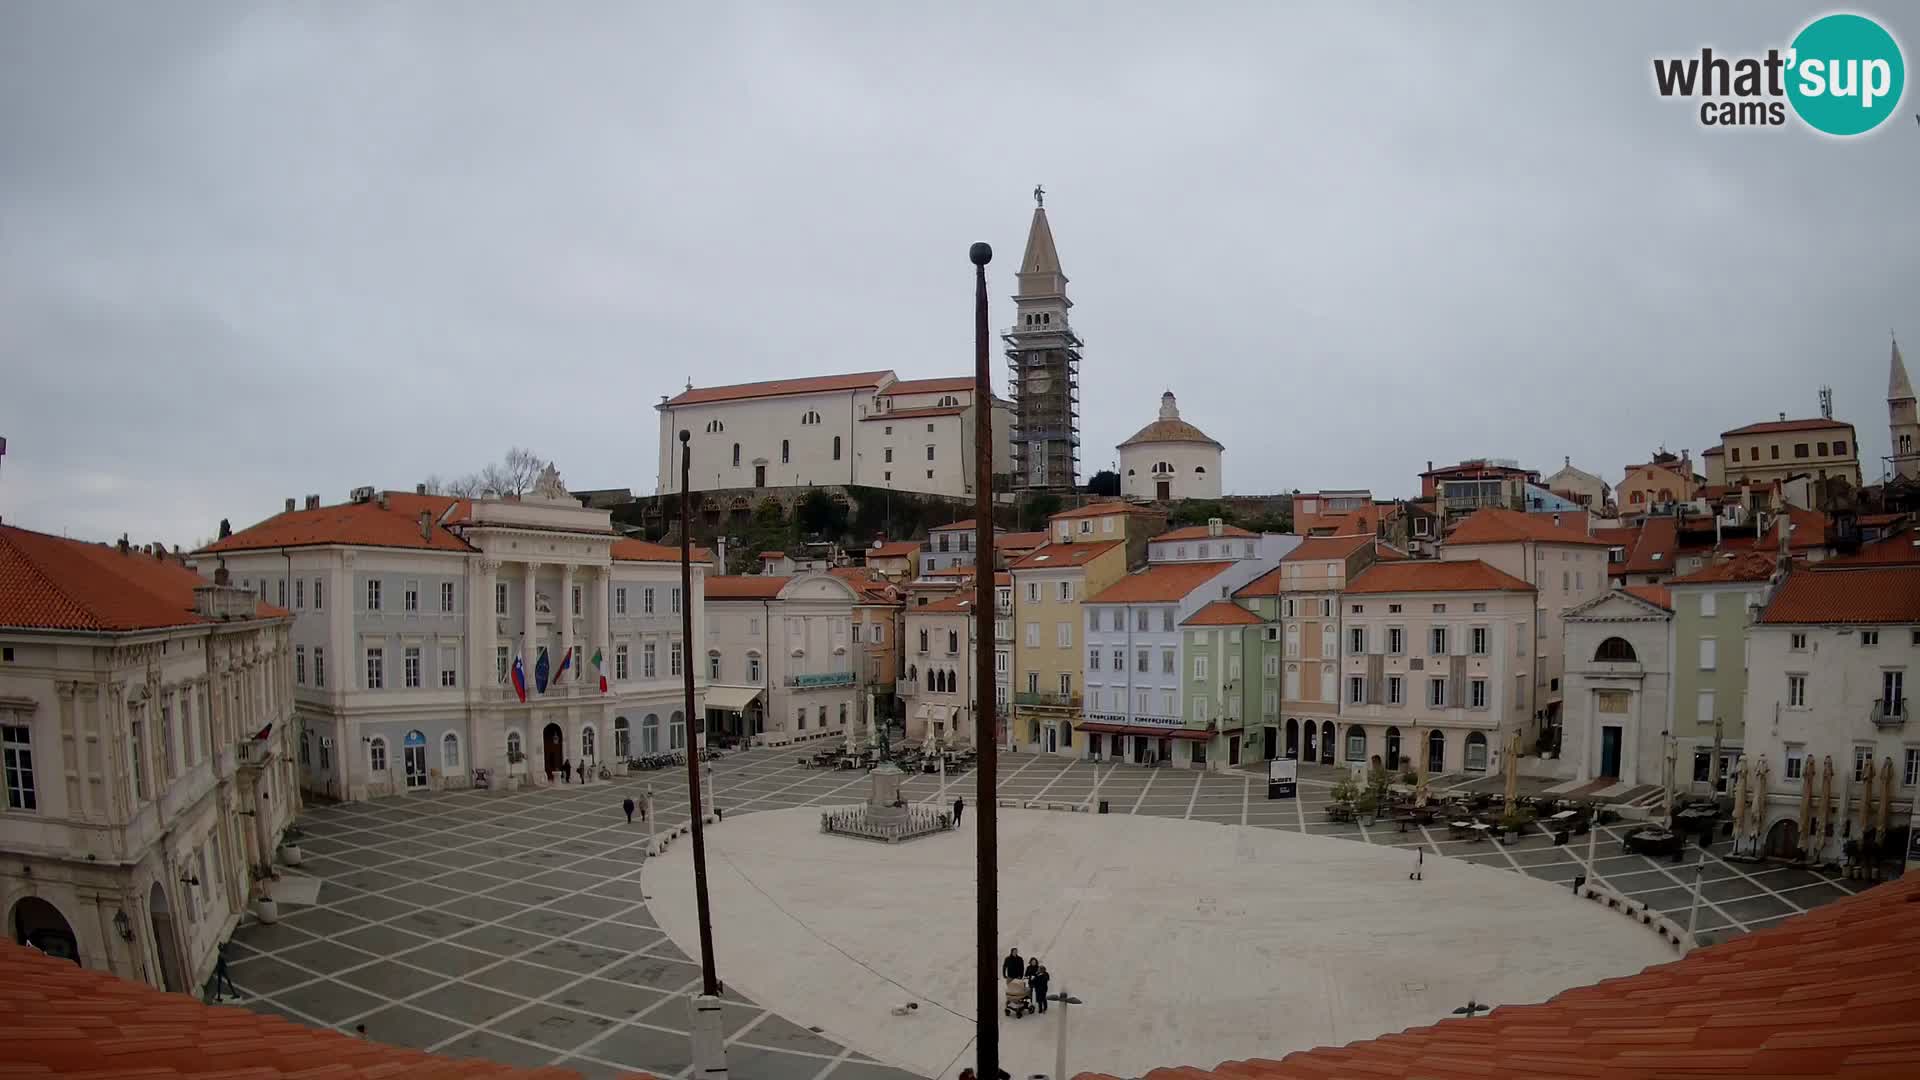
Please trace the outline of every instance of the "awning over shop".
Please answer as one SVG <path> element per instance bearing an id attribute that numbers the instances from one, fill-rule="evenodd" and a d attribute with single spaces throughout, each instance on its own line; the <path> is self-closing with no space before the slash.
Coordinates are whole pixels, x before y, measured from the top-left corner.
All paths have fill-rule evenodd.
<path id="1" fill-rule="evenodd" d="M 738 712 L 744 710 L 760 696 L 763 688 L 719 685 L 710 685 L 705 696 L 706 708 Z"/>
<path id="2" fill-rule="evenodd" d="M 1192 729 L 1145 725 L 1132 725 L 1097 722 L 1089 722 L 1077 725 L 1077 730 L 1090 733 L 1114 734 L 1152 738 L 1172 738 L 1193 741 L 1209 741 L 1214 733 L 1204 729 Z"/>

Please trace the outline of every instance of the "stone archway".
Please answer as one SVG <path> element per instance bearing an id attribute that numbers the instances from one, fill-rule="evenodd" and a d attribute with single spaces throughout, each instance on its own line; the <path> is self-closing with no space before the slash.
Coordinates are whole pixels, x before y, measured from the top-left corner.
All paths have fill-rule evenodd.
<path id="1" fill-rule="evenodd" d="M 186 979 L 181 969 L 177 946 L 177 934 L 169 899 L 160 882 L 155 881 L 150 888 L 148 902 L 152 935 L 157 954 L 163 988 L 171 992 L 184 992 Z"/>
<path id="2" fill-rule="evenodd" d="M 80 954 L 76 935 L 62 913 L 51 902 L 36 896 L 22 897 L 15 905 L 10 920 L 17 943 L 33 947 L 48 955 L 80 963 Z"/>
<path id="3" fill-rule="evenodd" d="M 550 783 L 559 770 L 565 758 L 565 741 L 563 731 L 557 723 L 549 723 L 544 727 L 542 735 L 544 768 Z"/>
<path id="4" fill-rule="evenodd" d="M 1800 853 L 1799 823 L 1791 818 L 1783 818 L 1775 823 L 1766 834 L 1765 855 L 1776 858 L 1791 859 L 1799 857 Z"/>

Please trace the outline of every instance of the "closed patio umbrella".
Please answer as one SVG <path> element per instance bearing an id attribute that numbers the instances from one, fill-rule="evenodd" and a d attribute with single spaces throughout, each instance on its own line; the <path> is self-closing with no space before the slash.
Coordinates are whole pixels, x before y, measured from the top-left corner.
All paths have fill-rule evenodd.
<path id="1" fill-rule="evenodd" d="M 1817 858 L 1825 853 L 1828 841 L 1828 836 L 1834 825 L 1834 782 L 1832 757 L 1829 755 L 1823 758 L 1821 807 L 1819 813 L 1817 842 L 1811 847 Z"/>
<path id="2" fill-rule="evenodd" d="M 1894 767 L 1891 758 L 1887 757 L 1883 761 L 1881 773 L 1882 789 L 1878 810 L 1878 826 L 1883 842 L 1890 830 L 1891 809 L 1894 793 Z"/>
<path id="3" fill-rule="evenodd" d="M 1507 750 L 1504 806 L 1511 813 L 1517 798 L 1517 762 L 1519 754 L 1520 734 L 1517 729 L 1511 736 Z"/>
<path id="4" fill-rule="evenodd" d="M 1741 850 L 1741 842 L 1748 832 L 1748 819 L 1747 804 L 1749 784 L 1749 768 L 1747 759 L 1743 755 L 1737 763 L 1732 804 L 1733 845 L 1735 851 Z"/>
<path id="5" fill-rule="evenodd" d="M 1413 728 L 1415 753 L 1418 767 L 1415 800 L 1416 806 L 1424 807 L 1428 801 L 1428 771 L 1429 753 L 1419 729 Z"/>
<path id="6" fill-rule="evenodd" d="M 1862 845 L 1867 841 L 1869 831 L 1878 823 L 1873 811 L 1874 790 L 1877 772 L 1874 762 L 1869 757 L 1865 762 L 1862 777 L 1862 791 L 1858 811 L 1856 836 Z"/>
<path id="7" fill-rule="evenodd" d="M 1763 754 L 1753 768 L 1750 783 L 1751 824 L 1749 830 L 1750 851 L 1757 855 L 1761 850 L 1767 815 L 1766 804 L 1769 768 L 1766 758 Z"/>
<path id="8" fill-rule="evenodd" d="M 1798 841 L 1803 854 L 1813 848 L 1811 832 L 1813 825 L 1813 794 L 1817 781 L 1817 776 L 1814 772 L 1811 759 L 1807 759 L 1804 763 L 1803 772 L 1800 778 L 1802 792 L 1798 825 Z"/>

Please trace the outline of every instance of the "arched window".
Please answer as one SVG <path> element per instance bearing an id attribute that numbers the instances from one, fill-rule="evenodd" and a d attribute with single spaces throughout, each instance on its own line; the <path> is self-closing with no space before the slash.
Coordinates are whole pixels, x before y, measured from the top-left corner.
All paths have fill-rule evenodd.
<path id="1" fill-rule="evenodd" d="M 455 733 L 449 732 L 442 737 L 443 765 L 445 769 L 452 770 L 460 768 L 461 764 L 460 746 L 458 737 Z"/>
<path id="2" fill-rule="evenodd" d="M 1598 662 L 1637 662 L 1637 655 L 1631 644 L 1621 637 L 1610 637 L 1600 642 L 1593 659 Z"/>
<path id="3" fill-rule="evenodd" d="M 725 430 L 724 425 L 720 420 L 716 419 L 709 422 L 705 429 L 709 433 L 719 433 Z"/>
<path id="4" fill-rule="evenodd" d="M 1433 729 L 1428 736 L 1428 770 L 1435 773 L 1444 771 L 1446 737 L 1442 730 Z"/>
<path id="5" fill-rule="evenodd" d="M 614 735 L 614 752 L 616 760 L 625 760 L 630 757 L 630 732 L 628 719 L 623 716 L 617 716 L 614 721 L 613 727 Z"/>
<path id="6" fill-rule="evenodd" d="M 1334 725 L 1330 720 L 1322 723 L 1321 734 L 1321 761 L 1325 764 L 1333 764 L 1335 760 L 1336 746 L 1336 730 Z"/>
<path id="7" fill-rule="evenodd" d="M 732 444 L 732 465 L 737 468 L 740 464 L 741 456 L 741 448 L 739 443 Z"/>
<path id="8" fill-rule="evenodd" d="M 372 738 L 369 747 L 369 765 L 372 772 L 383 772 L 387 770 L 387 745 L 384 738 L 377 736 Z"/>
<path id="9" fill-rule="evenodd" d="M 922 654 L 929 650 L 929 631 L 926 627 L 921 627 L 918 634 L 919 640 L 919 650 Z"/>
<path id="10" fill-rule="evenodd" d="M 835 435 L 832 441 L 832 459 L 836 461 L 841 460 L 842 447 L 841 436 Z"/>
<path id="11" fill-rule="evenodd" d="M 520 733 L 516 731 L 510 731 L 507 736 L 507 749 L 510 762 L 523 754 L 523 745 Z"/>
<path id="12" fill-rule="evenodd" d="M 1345 759 L 1350 762 L 1364 761 L 1367 755 L 1365 729 L 1359 725 L 1351 725 L 1348 729 L 1346 737 Z"/>
<path id="13" fill-rule="evenodd" d="M 907 674 L 907 679 L 910 684 L 917 684 L 917 666 L 910 664 Z"/>
<path id="14" fill-rule="evenodd" d="M 659 752 L 659 720 L 656 714 L 648 714 L 643 719 L 641 725 L 641 752 L 650 754 Z"/>
<path id="15" fill-rule="evenodd" d="M 1203 466 L 1195 466 L 1195 474 L 1204 474 L 1206 471 Z"/>
<path id="16" fill-rule="evenodd" d="M 1487 767 L 1487 740 L 1484 734 L 1476 731 L 1468 734 L 1465 741 L 1465 769 L 1483 772 Z"/>
<path id="17" fill-rule="evenodd" d="M 583 760 L 596 759 L 596 734 L 594 728 L 586 725 L 581 732 L 581 752 Z"/>
<path id="18" fill-rule="evenodd" d="M 1073 744 L 1073 727 L 1071 723 L 1066 721 L 1062 721 L 1061 726 L 1061 745 L 1066 748 L 1071 748 Z"/>
<path id="19" fill-rule="evenodd" d="M 948 637 L 948 650 L 950 654 L 957 654 L 959 647 L 959 636 L 956 630 L 949 630 Z"/>
<path id="20" fill-rule="evenodd" d="M 684 716 L 680 711 L 676 711 L 670 715 L 669 726 L 669 748 L 675 750 L 683 749 L 686 745 L 686 725 Z"/>

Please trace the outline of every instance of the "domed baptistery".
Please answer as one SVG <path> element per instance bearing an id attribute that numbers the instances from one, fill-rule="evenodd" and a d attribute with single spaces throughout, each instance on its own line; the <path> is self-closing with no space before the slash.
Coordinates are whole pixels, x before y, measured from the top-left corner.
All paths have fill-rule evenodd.
<path id="1" fill-rule="evenodd" d="M 1123 496 L 1169 501 L 1181 499 L 1217 499 L 1222 491 L 1220 470 L 1223 446 L 1190 423 L 1181 419 L 1174 394 L 1169 390 L 1162 395 L 1158 418 L 1118 445 Z"/>

